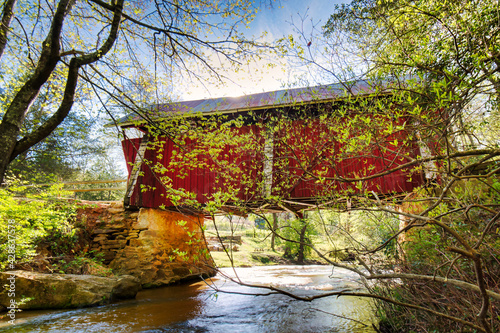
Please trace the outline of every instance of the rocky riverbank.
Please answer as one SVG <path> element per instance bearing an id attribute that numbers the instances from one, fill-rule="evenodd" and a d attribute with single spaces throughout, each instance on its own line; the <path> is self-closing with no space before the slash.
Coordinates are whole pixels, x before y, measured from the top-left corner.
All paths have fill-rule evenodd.
<path id="1" fill-rule="evenodd" d="M 111 277 L 103 277 L 88 275 L 60 274 L 48 274 L 24 271 L 0 272 L 0 285 L 5 286 L 0 292 L 0 311 L 23 309 L 45 309 L 76 308 L 102 305 L 117 300 L 134 298 L 141 287 L 139 279 L 130 275 L 126 275 Z"/>
<path id="2" fill-rule="evenodd" d="M 137 211 L 125 211 L 121 202 L 113 203 L 80 203 L 73 222 L 75 235 L 78 239 L 74 249 L 69 247 L 64 256 L 54 255 L 51 251 L 51 244 L 41 243 L 37 251 L 38 255 L 32 260 L 15 266 L 14 270 L 0 273 L 0 284 L 5 287 L 0 290 L 0 312 L 13 309 L 41 309 L 74 308 L 100 305 L 120 299 L 133 298 L 141 288 L 150 288 L 215 275 L 214 266 L 202 234 L 203 216 L 153 209 L 141 209 Z"/>

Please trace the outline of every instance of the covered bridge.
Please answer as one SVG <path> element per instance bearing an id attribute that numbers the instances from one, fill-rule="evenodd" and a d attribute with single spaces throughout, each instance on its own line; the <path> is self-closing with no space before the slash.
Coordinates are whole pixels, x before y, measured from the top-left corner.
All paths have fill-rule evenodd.
<path id="1" fill-rule="evenodd" d="M 390 89 L 382 90 L 373 88 L 366 80 L 348 84 L 335 84 L 309 88 L 287 89 L 232 98 L 218 98 L 178 102 L 152 106 L 148 109 L 120 120 L 119 124 L 124 130 L 123 149 L 128 167 L 129 177 L 125 202 L 130 207 L 166 208 L 176 206 L 206 205 L 212 200 L 223 201 L 228 208 L 242 204 L 274 210 L 283 210 L 283 204 L 298 210 L 318 205 L 327 205 L 337 199 L 362 195 L 380 198 L 408 193 L 426 180 L 421 170 L 400 167 L 426 151 L 429 145 L 419 141 L 411 116 L 383 101 L 390 101 Z M 130 136 L 131 128 L 141 135 Z"/>

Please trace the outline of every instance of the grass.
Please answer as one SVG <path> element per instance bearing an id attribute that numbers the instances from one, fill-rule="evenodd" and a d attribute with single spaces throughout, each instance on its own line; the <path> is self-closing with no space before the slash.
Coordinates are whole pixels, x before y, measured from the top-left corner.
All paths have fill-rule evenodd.
<path id="1" fill-rule="evenodd" d="M 255 229 L 240 230 L 234 233 L 234 235 L 242 235 L 242 245 L 238 246 L 238 251 L 232 251 L 228 248 L 228 253 L 219 251 L 211 251 L 211 254 L 218 267 L 228 267 L 233 266 L 245 267 L 263 265 L 265 264 L 252 256 L 252 254 L 259 254 L 266 255 L 281 256 L 280 252 L 272 251 L 270 237 L 266 238 L 268 232 L 264 230 Z M 215 230 L 207 230 L 207 236 L 216 236 Z M 220 235 L 223 236 L 230 235 L 232 232 L 224 231 L 220 231 Z M 273 262 L 269 262 L 268 265 L 274 264 Z M 254 230 L 255 232 L 255 238 L 254 235 Z"/>
<path id="2" fill-rule="evenodd" d="M 232 251 L 228 248 L 228 253 L 220 251 L 211 251 L 211 254 L 218 267 L 229 267 L 233 266 L 240 267 L 260 266 L 293 263 L 292 261 L 288 261 L 282 257 L 284 252 L 283 241 L 276 239 L 275 252 L 271 247 L 271 240 L 270 231 L 249 227 L 251 228 L 239 228 L 233 232 L 219 228 L 219 234 L 222 236 L 234 235 L 242 237 L 242 245 L 238 247 L 239 251 Z M 325 237 L 316 236 L 313 240 L 314 243 L 320 250 L 325 251 L 329 247 Z M 305 259 L 321 261 L 321 260 L 314 251 Z M 205 232 L 207 236 L 217 236 L 215 229 L 209 229 Z"/>

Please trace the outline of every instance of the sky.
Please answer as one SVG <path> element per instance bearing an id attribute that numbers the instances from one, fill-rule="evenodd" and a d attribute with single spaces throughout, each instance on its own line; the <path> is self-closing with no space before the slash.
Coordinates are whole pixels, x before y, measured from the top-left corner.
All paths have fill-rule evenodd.
<path id="1" fill-rule="evenodd" d="M 270 42 L 287 35 L 295 33 L 292 23 L 303 28 L 305 34 L 310 34 L 314 24 L 318 29 L 326 23 L 336 4 L 350 2 L 341 0 L 281 0 L 270 3 L 262 0 L 261 10 L 257 14 L 256 19 L 251 23 L 250 28 L 245 30 L 245 36 L 260 36 L 263 32 L 267 31 L 266 41 Z M 294 80 L 294 69 L 284 64 L 268 69 L 267 65 L 268 59 L 250 66 L 246 70 L 239 73 L 226 73 L 232 81 L 223 86 L 217 86 L 210 84 L 191 86 L 179 94 L 181 100 L 191 100 L 220 97 L 232 97 L 267 91 L 272 91 L 282 89 Z M 271 59 L 271 62 L 279 63 L 278 60 Z"/>
<path id="2" fill-rule="evenodd" d="M 339 0 L 279 0 L 274 2 L 272 7 L 266 6 L 258 13 L 256 18 L 251 24 L 250 29 L 245 30 L 248 37 L 253 36 L 260 36 L 262 32 L 267 31 L 266 41 L 270 42 L 293 33 L 292 22 L 301 25 L 304 21 L 304 31 L 310 34 L 312 26 L 311 22 L 319 28 L 325 24 L 333 11 L 335 3 L 350 2 Z M 255 73 L 255 69 L 266 68 L 267 60 L 253 66 L 246 71 L 238 74 L 228 73 L 234 82 L 229 83 L 222 87 L 208 84 L 204 86 L 194 85 L 192 81 L 180 86 L 182 90 L 178 92 L 179 100 L 192 100 L 221 97 L 233 97 L 262 92 L 266 92 L 283 89 L 283 85 L 288 84 L 293 78 L 294 70 L 285 65 L 263 72 Z M 115 155 L 116 167 L 120 167 L 121 172 L 126 174 L 126 165 L 120 148 L 116 149 Z M 267 0 L 262 0 L 263 4 Z"/>

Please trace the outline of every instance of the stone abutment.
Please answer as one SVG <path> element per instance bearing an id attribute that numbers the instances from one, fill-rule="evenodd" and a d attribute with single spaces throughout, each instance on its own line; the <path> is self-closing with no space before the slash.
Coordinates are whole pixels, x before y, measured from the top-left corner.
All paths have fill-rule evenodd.
<path id="1" fill-rule="evenodd" d="M 77 218 L 85 224 L 91 238 L 90 249 L 96 257 L 103 257 L 105 265 L 112 269 L 116 275 L 131 275 L 137 277 L 144 288 L 155 287 L 192 279 L 211 276 L 215 274 L 214 265 L 207 248 L 202 231 L 204 220 L 203 215 L 195 215 L 149 208 L 142 208 L 138 211 L 126 211 L 121 203 L 92 205 L 78 210 Z"/>

